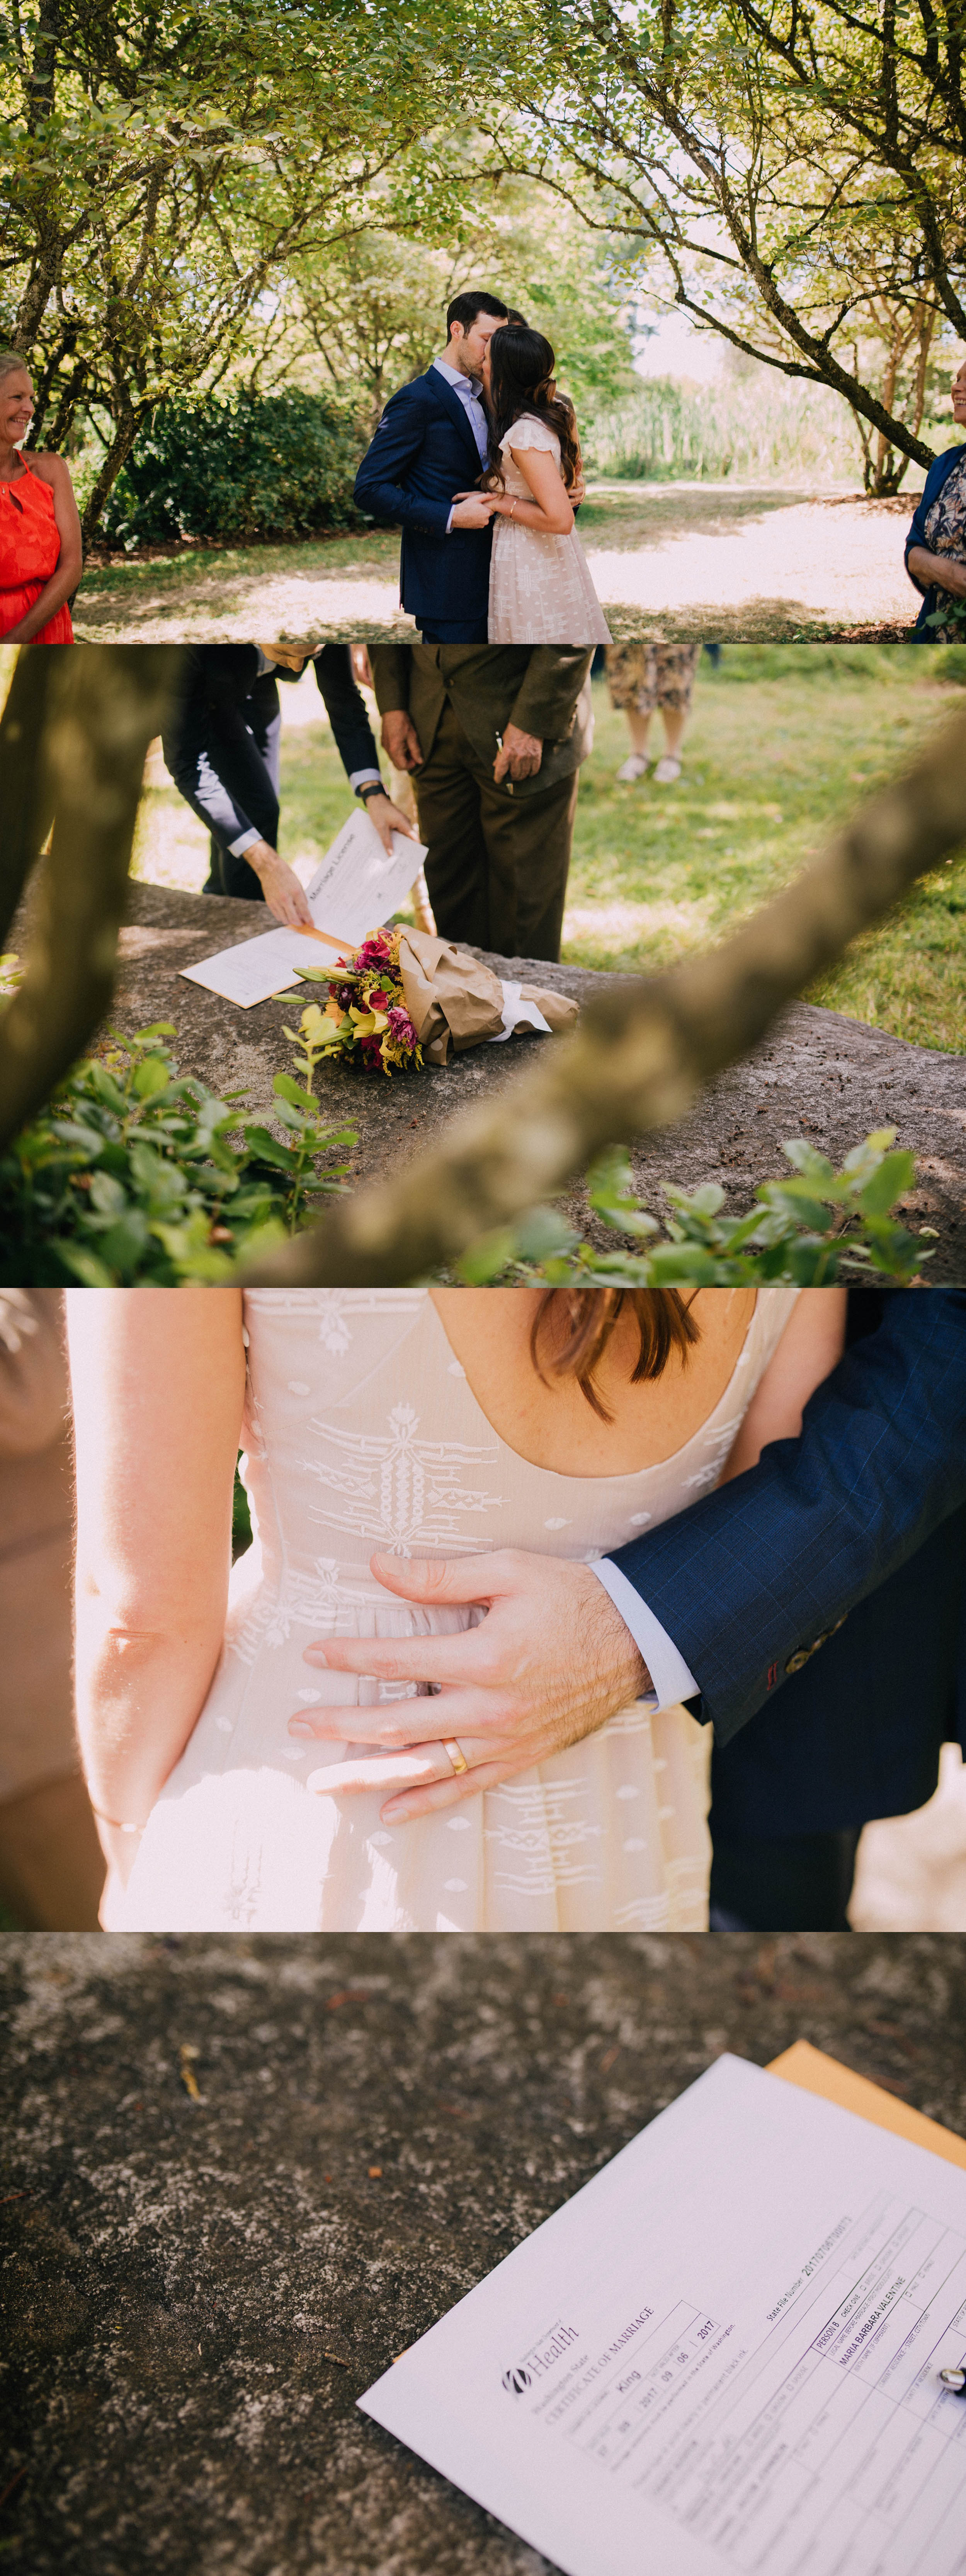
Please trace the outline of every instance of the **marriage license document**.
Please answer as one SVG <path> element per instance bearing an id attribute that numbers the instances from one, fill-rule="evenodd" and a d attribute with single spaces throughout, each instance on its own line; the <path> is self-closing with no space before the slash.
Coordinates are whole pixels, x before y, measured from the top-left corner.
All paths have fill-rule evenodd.
<path id="1" fill-rule="evenodd" d="M 359 2401 L 364 2410 L 571 2576 L 721 2576 L 725 2569 L 788 2576 L 946 2576 L 966 2567 L 966 2399 L 945 2389 L 938 2374 L 966 2356 L 966 2171 L 744 2061 L 726 2055 L 462 2300 Z"/>

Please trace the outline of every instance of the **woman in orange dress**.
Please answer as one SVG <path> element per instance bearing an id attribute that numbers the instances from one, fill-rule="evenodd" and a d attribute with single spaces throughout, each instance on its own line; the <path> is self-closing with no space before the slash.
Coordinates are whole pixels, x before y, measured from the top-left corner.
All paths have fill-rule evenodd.
<path id="1" fill-rule="evenodd" d="M 0 638 L 11 644 L 74 642 L 68 600 L 77 589 L 82 569 L 81 530 L 68 466 L 61 457 L 43 451 L 24 458 L 17 447 L 28 431 L 34 408 L 33 390 L 28 370 L 17 352 L 0 354 Z"/>

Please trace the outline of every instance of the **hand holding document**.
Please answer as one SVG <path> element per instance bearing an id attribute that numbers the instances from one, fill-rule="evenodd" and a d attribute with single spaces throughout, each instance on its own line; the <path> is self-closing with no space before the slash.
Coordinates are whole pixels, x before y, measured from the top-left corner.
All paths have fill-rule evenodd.
<path id="1" fill-rule="evenodd" d="M 280 927 L 216 953 L 181 972 L 189 979 L 246 1009 L 290 988 L 298 967 L 332 961 L 357 945 L 404 903 L 425 857 L 425 845 L 400 833 L 392 833 L 392 853 L 388 857 L 373 824 L 361 808 L 352 814 L 321 861 L 306 890 L 315 930 Z"/>
<path id="2" fill-rule="evenodd" d="M 966 2171 L 814 2093 L 814 2070 L 790 2081 L 726 2055 L 417 2343 L 359 2402 L 365 2410 L 571 2576 L 723 2576 L 723 2570 L 806 2576 L 951 2576 L 962 2564 L 966 2480 L 966 2401 L 941 2380 L 966 2354 Z"/>

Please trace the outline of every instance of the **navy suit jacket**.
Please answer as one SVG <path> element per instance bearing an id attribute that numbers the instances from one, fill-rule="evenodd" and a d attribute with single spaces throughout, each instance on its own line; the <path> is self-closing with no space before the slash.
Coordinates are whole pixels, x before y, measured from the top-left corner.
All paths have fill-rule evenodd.
<path id="1" fill-rule="evenodd" d="M 253 819 L 241 801 L 232 771 L 231 751 L 250 744 L 250 725 L 256 722 L 277 792 L 278 682 L 289 683 L 299 676 L 282 668 L 259 674 L 257 646 L 205 645 L 186 648 L 182 654 L 177 699 L 169 714 L 162 736 L 166 763 L 182 793 L 203 815 L 213 833 L 227 845 L 251 827 Z M 379 769 L 379 758 L 364 700 L 354 680 L 349 646 L 333 641 L 314 656 L 315 675 L 347 777 L 366 768 Z M 258 815 L 257 827 L 264 831 L 268 817 Z M 275 742 L 269 755 L 268 739 L 274 727 Z"/>
<path id="2" fill-rule="evenodd" d="M 908 576 L 921 595 L 922 603 L 914 632 L 918 640 L 933 641 L 932 631 L 926 626 L 926 620 L 936 610 L 937 590 L 934 584 L 924 590 L 920 581 L 909 569 L 909 552 L 916 545 L 932 552 L 925 528 L 926 516 L 954 468 L 966 454 L 966 448 L 959 444 L 935 459 L 928 470 L 926 482 L 911 523 L 905 545 L 905 564 Z"/>
<path id="3" fill-rule="evenodd" d="M 801 1440 L 773 1443 L 746 1475 L 614 1553 L 614 1559 L 674 1640 L 700 1686 L 699 1718 L 714 1725 L 712 1831 L 724 1840 L 836 1830 L 920 1806 L 935 1787 L 941 1741 L 966 1732 L 966 1291 L 935 1289 L 851 1293 L 849 1345 L 843 1360 L 806 1406 Z"/>
<path id="4" fill-rule="evenodd" d="M 472 624 L 487 619 L 492 528 L 445 531 L 454 496 L 477 485 L 482 467 L 471 427 L 459 398 L 436 368 L 432 368 L 391 397 L 357 475 L 354 490 L 358 506 L 375 519 L 402 526 L 401 605 L 420 622 L 430 619 Z"/>

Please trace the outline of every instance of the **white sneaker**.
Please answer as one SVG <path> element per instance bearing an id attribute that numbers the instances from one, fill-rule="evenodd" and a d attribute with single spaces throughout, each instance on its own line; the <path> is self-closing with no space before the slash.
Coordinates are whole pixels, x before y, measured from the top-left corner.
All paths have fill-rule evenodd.
<path id="1" fill-rule="evenodd" d="M 646 773 L 648 761 L 646 756 L 632 753 L 617 772 L 617 780 L 621 783 L 633 783 Z"/>
<path id="2" fill-rule="evenodd" d="M 682 762 L 674 757 L 666 755 L 658 761 L 653 774 L 653 782 L 659 784 L 674 784 L 682 775 Z"/>

